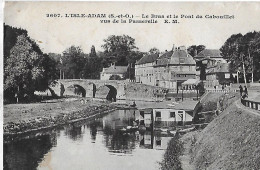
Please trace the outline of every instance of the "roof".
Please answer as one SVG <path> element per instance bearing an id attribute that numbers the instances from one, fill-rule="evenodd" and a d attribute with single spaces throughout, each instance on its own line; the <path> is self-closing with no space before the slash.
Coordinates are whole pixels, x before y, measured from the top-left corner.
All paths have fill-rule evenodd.
<path id="1" fill-rule="evenodd" d="M 209 70 L 207 73 L 207 74 L 220 73 L 229 73 L 230 71 L 229 67 L 229 63 L 219 63 L 217 66 L 210 69 Z"/>
<path id="2" fill-rule="evenodd" d="M 147 55 L 143 56 L 140 60 L 138 60 L 136 64 L 138 65 L 142 64 L 151 63 L 155 61 L 156 61 L 156 60 L 159 56 L 159 54 L 150 54 L 152 55 Z"/>
<path id="3" fill-rule="evenodd" d="M 177 49 L 177 50 L 165 53 L 165 54 L 160 57 L 159 58 L 157 64 L 158 65 L 164 65 L 171 64 L 176 65 L 185 64 L 183 65 L 188 64 L 195 65 L 196 63 L 194 59 L 193 59 L 191 55 L 188 54 L 186 50 Z M 169 55 L 172 54 L 171 56 Z"/>
<path id="4" fill-rule="evenodd" d="M 177 74 L 175 75 L 180 74 L 193 75 L 194 75 L 197 73 L 193 71 L 171 71 L 172 74 Z"/>
<path id="5" fill-rule="evenodd" d="M 189 79 L 187 80 L 186 81 L 181 84 L 183 85 L 196 85 L 201 81 L 197 79 Z"/>
<path id="6" fill-rule="evenodd" d="M 188 100 L 186 100 L 180 103 L 174 103 L 171 101 L 155 102 L 151 106 L 144 108 L 139 108 L 139 110 L 154 109 L 168 109 L 183 110 L 188 111 L 192 110 L 193 111 L 196 106 L 198 102 L 199 101 Z"/>
<path id="7" fill-rule="evenodd" d="M 113 74 L 122 74 L 126 72 L 127 72 L 127 70 L 128 66 L 115 66 L 113 65 L 107 68 L 104 68 L 102 72 L 102 73 Z"/>
<path id="8" fill-rule="evenodd" d="M 188 100 L 186 100 L 174 106 L 174 109 L 183 110 L 194 110 L 198 102 L 199 101 Z"/>
<path id="9" fill-rule="evenodd" d="M 200 52 L 197 56 L 194 57 L 197 58 L 203 58 L 207 57 L 214 58 L 223 58 L 221 55 L 221 51 L 217 49 L 204 49 L 204 50 Z"/>
<path id="10" fill-rule="evenodd" d="M 164 58 L 170 58 L 172 56 L 173 52 L 172 50 L 170 51 L 168 51 L 164 53 L 164 54 L 159 57 L 159 59 Z"/>

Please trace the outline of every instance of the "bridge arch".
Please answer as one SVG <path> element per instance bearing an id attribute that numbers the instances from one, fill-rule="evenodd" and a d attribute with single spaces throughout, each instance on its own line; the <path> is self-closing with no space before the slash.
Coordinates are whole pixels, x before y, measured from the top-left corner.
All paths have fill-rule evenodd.
<path id="1" fill-rule="evenodd" d="M 110 85 L 104 85 L 109 88 L 109 91 L 106 97 L 107 100 L 109 101 L 116 102 L 117 92 L 117 90 L 114 86 Z"/>
<path id="2" fill-rule="evenodd" d="M 83 97 L 86 97 L 86 89 L 80 85 L 76 84 L 72 84 L 74 85 L 67 87 L 70 88 L 74 88 L 73 92 L 75 93 L 73 94 L 80 95 Z"/>

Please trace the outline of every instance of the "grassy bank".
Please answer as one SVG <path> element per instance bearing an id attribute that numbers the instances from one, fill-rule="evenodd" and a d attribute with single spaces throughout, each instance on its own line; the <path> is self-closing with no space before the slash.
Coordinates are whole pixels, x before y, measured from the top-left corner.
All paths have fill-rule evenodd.
<path id="1" fill-rule="evenodd" d="M 202 131 L 199 133 L 191 135 L 195 141 L 194 146 L 191 146 L 190 154 L 192 163 L 195 167 L 195 169 L 250 169 L 255 170 L 260 168 L 260 138 L 259 134 L 260 130 L 260 116 L 255 115 L 251 113 L 247 109 L 243 109 L 236 107 L 238 106 L 234 103 L 229 107 L 227 108 Z"/>
<path id="2" fill-rule="evenodd" d="M 75 121 L 89 118 L 97 114 L 106 112 L 110 110 L 114 110 L 116 105 L 110 105 L 106 103 L 99 101 L 90 101 L 84 102 L 79 98 L 69 98 L 65 99 L 61 99 L 50 101 L 45 102 L 47 103 L 18 104 L 12 104 L 4 106 L 4 135 L 20 134 L 26 132 L 52 127 L 68 123 Z"/>

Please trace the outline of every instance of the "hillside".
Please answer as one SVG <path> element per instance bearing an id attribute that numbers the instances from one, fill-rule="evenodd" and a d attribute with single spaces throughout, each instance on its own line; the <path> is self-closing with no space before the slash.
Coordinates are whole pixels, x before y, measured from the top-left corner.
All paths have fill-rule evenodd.
<path id="1" fill-rule="evenodd" d="M 260 134 L 259 136 L 260 128 L 260 115 L 253 114 L 252 112 L 257 112 L 255 111 L 249 110 L 240 104 L 240 102 L 235 102 L 226 109 L 207 126 L 204 130 L 200 132 L 195 135 L 196 141 L 194 146 L 191 150 L 191 162 L 195 165 L 196 169 L 224 169 L 228 170 L 233 169 L 254 169 L 256 170 L 260 168 Z"/>

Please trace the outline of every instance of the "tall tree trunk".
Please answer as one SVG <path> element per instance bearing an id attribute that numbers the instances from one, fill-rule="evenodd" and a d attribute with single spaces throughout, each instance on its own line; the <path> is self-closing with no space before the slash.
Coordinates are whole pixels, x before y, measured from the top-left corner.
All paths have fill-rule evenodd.
<path id="1" fill-rule="evenodd" d="M 243 56 L 242 55 L 243 68 L 244 78 L 245 86 L 247 87 L 246 74 L 245 69 L 245 65 Z"/>

